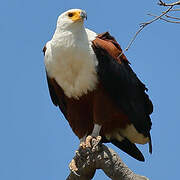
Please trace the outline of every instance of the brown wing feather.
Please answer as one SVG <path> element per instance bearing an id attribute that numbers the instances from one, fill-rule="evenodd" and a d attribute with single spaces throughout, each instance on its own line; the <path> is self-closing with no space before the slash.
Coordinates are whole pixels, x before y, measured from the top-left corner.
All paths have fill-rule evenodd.
<path id="1" fill-rule="evenodd" d="M 48 77 L 48 74 L 47 76 L 47 80 L 50 94 L 51 98 L 52 101 L 55 106 L 59 106 L 59 107 L 61 111 L 64 114 L 65 118 L 67 113 L 66 109 L 66 105 L 65 96 L 63 91 L 61 87 L 57 84 L 56 80 Z"/>
<path id="2" fill-rule="evenodd" d="M 125 55 L 123 54 L 122 53 L 121 58 L 117 58 L 122 52 L 122 50 L 120 46 L 117 42 L 114 37 L 112 37 L 108 32 L 104 32 L 106 33 L 99 34 L 96 39 L 97 40 L 93 41 L 94 45 L 100 46 L 101 47 L 107 51 L 110 55 L 120 63 L 123 61 L 124 62 L 128 64 L 130 64 Z"/>
<path id="3" fill-rule="evenodd" d="M 127 114 L 132 124 L 134 125 L 138 132 L 142 133 L 145 136 L 150 138 L 151 120 L 149 115 L 153 112 L 153 106 L 151 101 L 148 96 L 145 92 L 147 89 L 144 84 L 140 81 L 129 65 L 128 61 L 124 54 L 120 58 L 119 56 L 122 51 L 119 44 L 117 42 L 109 33 L 103 33 L 96 38 L 93 42 L 92 46 L 97 58 L 98 62 L 97 72 L 100 81 L 103 85 L 114 101 L 117 105 L 123 112 Z M 150 152 L 152 148 L 150 141 Z"/>

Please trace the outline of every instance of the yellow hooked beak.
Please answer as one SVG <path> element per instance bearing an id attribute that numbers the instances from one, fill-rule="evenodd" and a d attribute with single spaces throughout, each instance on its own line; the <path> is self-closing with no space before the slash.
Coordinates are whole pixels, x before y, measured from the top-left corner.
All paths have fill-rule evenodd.
<path id="1" fill-rule="evenodd" d="M 76 10 L 78 11 L 73 11 L 68 13 L 68 17 L 73 21 L 77 21 L 87 19 L 87 15 L 85 11 L 81 10 Z"/>

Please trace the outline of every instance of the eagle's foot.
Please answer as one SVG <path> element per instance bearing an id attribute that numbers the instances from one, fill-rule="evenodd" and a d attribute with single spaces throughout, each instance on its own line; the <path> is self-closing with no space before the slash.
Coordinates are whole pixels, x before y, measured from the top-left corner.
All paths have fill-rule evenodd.
<path id="1" fill-rule="evenodd" d="M 76 175 L 77 176 L 81 176 L 77 173 L 78 169 L 76 165 L 76 163 L 74 159 L 73 158 L 69 165 L 69 167 L 70 171 Z"/>
<path id="2" fill-rule="evenodd" d="M 79 160 L 84 161 L 85 161 L 85 160 L 87 157 L 88 156 L 92 153 L 96 151 L 97 152 L 98 150 L 99 152 L 101 148 L 100 143 L 102 138 L 101 137 L 101 136 L 94 137 L 89 135 L 90 136 L 87 136 L 84 142 L 81 142 L 79 148 L 77 152 L 76 150 L 76 158 L 77 156 Z"/>
<path id="3" fill-rule="evenodd" d="M 93 137 L 91 136 L 87 136 L 85 140 L 86 141 L 81 142 L 80 144 L 80 148 L 84 149 L 89 148 L 91 148 L 91 141 Z"/>
<path id="4" fill-rule="evenodd" d="M 77 172 L 80 170 L 79 167 L 90 158 L 92 153 L 96 152 L 101 150 L 101 146 L 102 147 L 100 143 L 102 138 L 101 137 L 101 136 L 94 137 L 92 136 L 87 136 L 85 142 L 81 142 L 79 148 L 75 153 L 76 154 L 75 156 L 70 163 L 69 166 L 70 171 L 76 175 L 76 176 L 80 176 Z"/>
<path id="5" fill-rule="evenodd" d="M 97 136 L 97 137 L 92 139 L 91 141 L 92 147 L 92 152 L 99 151 L 100 150 L 100 146 L 99 146 L 101 142 L 102 137 L 101 136 Z"/>
<path id="6" fill-rule="evenodd" d="M 94 137 L 89 135 L 88 137 L 87 135 L 85 142 L 81 142 L 80 147 L 81 148 L 83 149 L 90 148 L 92 151 L 93 152 L 99 149 L 97 149 L 97 148 L 99 144 L 100 143 L 102 138 L 101 137 L 101 136 Z"/>

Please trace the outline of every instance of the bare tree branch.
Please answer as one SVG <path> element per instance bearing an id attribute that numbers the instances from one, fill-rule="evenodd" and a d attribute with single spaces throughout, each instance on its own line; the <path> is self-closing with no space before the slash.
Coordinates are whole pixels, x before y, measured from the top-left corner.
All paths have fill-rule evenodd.
<path id="1" fill-rule="evenodd" d="M 159 0 L 159 3 L 157 3 L 161 6 L 170 7 L 167 10 L 162 12 L 159 16 L 155 15 L 149 14 L 148 15 L 155 17 L 155 18 L 151 20 L 140 24 L 140 26 L 139 30 L 138 30 L 130 41 L 125 49 L 126 50 L 123 50 L 119 56 L 119 57 L 127 51 L 128 51 L 131 46 L 135 40 L 138 34 L 148 25 L 160 19 L 161 20 L 172 23 L 180 23 L 179 21 L 174 21 L 167 19 L 163 18 L 163 16 L 167 16 L 165 17 L 178 20 L 180 20 L 180 18 L 169 16 L 166 14 L 173 11 L 180 11 L 180 9 L 172 9 L 178 5 L 180 5 L 180 1 L 179 1 L 172 3 L 168 4 L 164 2 L 161 0 Z"/>
<path id="2" fill-rule="evenodd" d="M 152 23 L 158 20 L 159 19 L 161 19 L 161 17 L 168 13 L 173 7 L 172 5 L 171 7 L 170 7 L 164 12 L 160 15 L 155 17 L 155 18 L 150 21 L 143 23 L 140 24 L 140 27 L 144 27 L 147 26 L 147 25 Z"/>
<path id="3" fill-rule="evenodd" d="M 179 1 L 172 3 L 168 4 L 164 2 L 161 0 L 159 0 L 159 3 L 157 3 L 161 6 L 173 6 L 180 5 L 180 1 Z"/>
<path id="4" fill-rule="evenodd" d="M 141 23 L 140 25 L 140 29 L 136 32 L 134 36 L 129 43 L 125 50 L 123 51 L 122 52 L 119 56 L 120 57 L 124 52 L 128 51 L 131 46 L 135 40 L 138 34 L 148 25 L 160 19 L 161 19 L 161 17 L 168 13 L 173 7 L 172 5 L 171 7 L 170 7 L 164 12 L 160 15 L 155 17 L 155 18 L 147 22 Z"/>
<path id="5" fill-rule="evenodd" d="M 163 18 L 159 18 L 162 20 L 167 21 L 165 22 L 176 23 L 180 23 L 180 21 L 173 21 Z M 148 14 L 149 16 L 158 17 L 156 15 L 152 14 Z"/>
<path id="6" fill-rule="evenodd" d="M 172 9 L 168 12 L 179 11 L 180 11 L 180 9 Z"/>
<path id="7" fill-rule="evenodd" d="M 96 169 L 102 169 L 107 176 L 113 180 L 149 180 L 146 177 L 138 175 L 133 172 L 125 165 L 116 152 L 109 148 L 108 149 L 105 145 L 94 143 L 96 144 L 92 144 L 93 148 L 87 148 L 83 149 L 80 147 L 78 151 L 77 150 L 76 155 L 71 162 L 71 166 L 73 164 L 75 165 L 77 169 L 76 173 L 80 175 L 76 175 L 75 173 L 71 172 L 69 176 L 68 176 L 66 180 L 91 180 L 93 177 L 95 173 Z"/>
<path id="8" fill-rule="evenodd" d="M 168 18 L 175 19 L 177 20 L 180 20 L 180 18 L 167 15 L 164 15 Z"/>
<path id="9" fill-rule="evenodd" d="M 174 10 L 170 10 L 173 11 L 180 11 L 180 9 L 172 9 Z"/>

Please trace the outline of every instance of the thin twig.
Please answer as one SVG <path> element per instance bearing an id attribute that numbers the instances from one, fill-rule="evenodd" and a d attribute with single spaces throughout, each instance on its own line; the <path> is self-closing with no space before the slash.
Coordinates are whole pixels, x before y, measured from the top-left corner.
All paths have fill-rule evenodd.
<path id="1" fill-rule="evenodd" d="M 179 1 L 172 3 L 168 4 L 164 2 L 161 0 L 159 0 L 159 3 L 157 3 L 161 6 L 171 6 L 180 5 L 180 1 Z"/>
<path id="2" fill-rule="evenodd" d="M 167 15 L 164 15 L 168 18 L 175 19 L 177 20 L 180 20 L 180 18 Z"/>
<path id="3" fill-rule="evenodd" d="M 156 21 L 169 12 L 173 7 L 172 5 L 171 7 L 170 7 L 164 12 L 160 15 L 151 20 L 147 22 L 143 23 L 140 24 L 140 29 L 136 32 L 134 36 L 129 43 L 126 49 L 123 51 L 121 53 L 118 57 L 120 58 L 124 52 L 128 51 L 131 46 L 135 40 L 138 34 L 148 25 Z"/>
<path id="4" fill-rule="evenodd" d="M 170 7 L 164 12 L 160 15 L 156 17 L 152 20 L 144 23 L 141 23 L 140 26 L 144 27 L 148 25 L 149 24 L 154 23 L 152 22 L 156 21 L 169 12 L 173 7 L 172 5 L 171 7 Z"/>
<path id="5" fill-rule="evenodd" d="M 140 29 L 136 32 L 134 36 L 129 43 L 125 50 L 124 49 L 118 57 L 119 59 L 122 55 L 123 54 L 127 51 L 128 51 L 131 46 L 135 40 L 138 34 L 142 31 L 144 27 L 140 27 Z"/>
<path id="6" fill-rule="evenodd" d="M 180 5 L 180 1 L 177 1 L 173 3 L 168 4 L 164 2 L 161 0 L 159 0 L 159 3 L 157 3 L 161 6 L 165 6 L 168 7 L 166 6 L 170 7 L 165 11 L 163 11 L 161 15 L 158 16 L 150 14 L 147 15 L 154 16 L 155 18 L 147 22 L 143 23 L 140 24 L 140 26 L 139 30 L 138 30 L 130 41 L 126 48 L 121 53 L 118 57 L 119 58 L 127 51 L 128 51 L 131 46 L 135 40 L 138 34 L 148 25 L 160 19 L 166 21 L 166 22 L 175 23 L 180 23 L 179 21 L 172 21 L 168 19 L 163 18 L 161 17 L 166 16 L 168 18 L 179 20 L 180 20 L 180 18 L 169 16 L 166 14 L 169 12 L 176 11 L 180 11 L 180 9 L 171 9 L 174 7 L 178 5 Z"/>
<path id="7" fill-rule="evenodd" d="M 171 23 L 180 23 L 180 21 L 172 21 L 164 18 L 160 18 L 161 20 Z M 158 17 L 156 15 L 152 14 L 147 14 L 147 15 L 155 17 Z"/>
<path id="8" fill-rule="evenodd" d="M 168 12 L 179 11 L 180 11 L 180 9 L 172 9 Z M 163 12 L 164 12 L 164 11 L 163 10 Z"/>

